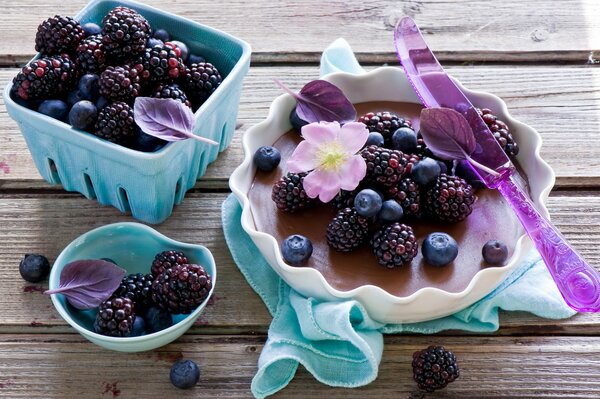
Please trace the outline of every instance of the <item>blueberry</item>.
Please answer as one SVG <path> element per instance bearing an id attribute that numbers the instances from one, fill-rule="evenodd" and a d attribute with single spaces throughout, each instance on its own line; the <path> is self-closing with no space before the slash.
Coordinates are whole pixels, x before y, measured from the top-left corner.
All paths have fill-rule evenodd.
<path id="1" fill-rule="evenodd" d="M 366 217 L 371 217 L 376 215 L 381 210 L 382 206 L 382 198 L 379 193 L 371 189 L 364 189 L 359 192 L 356 196 L 354 200 L 354 205 L 359 215 Z"/>
<path id="2" fill-rule="evenodd" d="M 164 44 L 164 42 L 158 39 L 154 38 L 149 38 L 146 45 L 148 48 L 152 48 L 156 46 L 161 46 L 161 48 Z"/>
<path id="3" fill-rule="evenodd" d="M 415 164 L 412 169 L 411 176 L 416 183 L 422 186 L 424 186 L 434 181 L 441 173 L 441 169 L 437 161 L 431 158 L 425 158 Z"/>
<path id="4" fill-rule="evenodd" d="M 377 132 L 370 132 L 368 136 L 365 146 L 374 145 L 378 146 L 379 147 L 383 147 L 384 143 L 384 139 L 383 135 Z"/>
<path id="5" fill-rule="evenodd" d="M 95 23 L 89 22 L 82 25 L 83 30 L 85 34 L 85 37 L 101 34 L 101 27 Z"/>
<path id="6" fill-rule="evenodd" d="M 253 160 L 258 169 L 265 172 L 269 172 L 275 169 L 279 164 L 281 160 L 281 156 L 279 151 L 275 147 L 269 146 L 262 146 L 256 151 L 254 155 Z"/>
<path id="7" fill-rule="evenodd" d="M 134 321 L 130 335 L 132 337 L 141 336 L 145 334 L 145 323 L 143 318 L 139 316 L 136 316 Z"/>
<path id="8" fill-rule="evenodd" d="M 62 121 L 66 121 L 69 111 L 69 107 L 64 101 L 60 100 L 52 99 L 54 100 L 46 100 L 41 103 L 38 109 L 38 112 L 51 117 Z"/>
<path id="9" fill-rule="evenodd" d="M 97 109 L 94 103 L 85 99 L 74 104 L 69 113 L 69 121 L 72 126 L 77 129 L 84 130 L 84 131 L 90 129 L 94 124 L 97 118 Z"/>
<path id="10" fill-rule="evenodd" d="M 180 41 L 175 40 L 169 41 L 182 51 L 181 52 L 180 57 L 186 63 L 189 55 L 189 51 L 188 48 L 186 44 Z"/>
<path id="11" fill-rule="evenodd" d="M 393 149 L 401 151 L 407 153 L 414 153 L 417 149 L 417 138 L 416 134 L 413 129 L 407 127 L 403 127 L 398 129 L 393 133 L 392 140 Z"/>
<path id="12" fill-rule="evenodd" d="M 76 89 L 76 90 L 70 92 L 67 97 L 67 102 L 70 107 L 71 107 L 78 102 L 86 99 L 83 94 L 80 90 Z"/>
<path id="13" fill-rule="evenodd" d="M 197 63 L 195 64 L 207 62 L 206 61 L 206 60 L 203 56 L 194 54 L 190 54 L 188 58 L 187 63 L 190 64 Z"/>
<path id="14" fill-rule="evenodd" d="M 440 232 L 434 232 L 425 237 L 422 246 L 422 254 L 425 261 L 432 266 L 441 267 L 446 265 L 455 260 L 458 254 L 458 244 L 450 235 Z"/>
<path id="15" fill-rule="evenodd" d="M 281 244 L 282 255 L 284 260 L 292 265 L 299 265 L 307 261 L 313 253 L 313 246 L 310 240 L 302 235 L 295 234 L 287 237 Z"/>
<path id="16" fill-rule="evenodd" d="M 96 103 L 95 103 L 98 110 L 100 110 L 110 103 L 109 102 L 105 97 L 101 96 L 96 100 Z"/>
<path id="17" fill-rule="evenodd" d="M 26 254 L 20 263 L 19 267 L 19 271 L 23 279 L 29 282 L 36 283 L 41 281 L 45 279 L 49 273 L 50 269 L 50 265 L 48 259 L 42 255 L 36 254 Z"/>
<path id="18" fill-rule="evenodd" d="M 308 122 L 301 119 L 298 115 L 295 107 L 290 114 L 289 118 L 293 128 L 299 133 L 301 133 L 301 128 L 306 125 L 308 124 Z"/>
<path id="19" fill-rule="evenodd" d="M 485 188 L 485 184 L 481 180 L 477 174 L 476 174 L 468 163 L 468 161 L 463 160 L 458 162 L 455 168 L 455 174 L 462 178 L 474 188 Z"/>
<path id="20" fill-rule="evenodd" d="M 156 307 L 150 307 L 143 316 L 146 328 L 146 332 L 150 334 L 156 332 L 163 330 L 172 326 L 173 322 L 171 314 L 166 310 Z"/>
<path id="21" fill-rule="evenodd" d="M 378 214 L 378 219 L 385 223 L 389 223 L 398 222 L 403 216 L 403 209 L 397 201 L 392 199 L 393 200 L 387 200 L 382 203 L 382 207 Z"/>
<path id="22" fill-rule="evenodd" d="M 194 387 L 197 383 L 199 379 L 200 375 L 200 370 L 197 364 L 190 360 L 185 360 L 181 359 L 174 363 L 170 371 L 170 379 L 172 384 L 176 387 L 182 389 L 188 389 Z"/>
<path id="23" fill-rule="evenodd" d="M 164 42 L 166 42 L 170 40 L 170 36 L 168 32 L 164 29 L 159 29 L 155 31 L 153 37 Z"/>
<path id="24" fill-rule="evenodd" d="M 506 245 L 502 242 L 498 240 L 490 240 L 482 247 L 482 254 L 484 259 L 486 263 L 493 265 L 503 265 L 508 258 L 508 249 Z"/>
<path id="25" fill-rule="evenodd" d="M 142 132 L 140 132 L 128 145 L 129 148 L 139 151 L 144 152 L 155 152 L 163 148 L 168 142 L 164 140 L 155 137 Z"/>
<path id="26" fill-rule="evenodd" d="M 99 96 L 99 76 L 95 74 L 85 74 L 79 81 L 78 87 L 79 91 L 85 100 L 89 100 L 93 102 L 97 100 Z"/>

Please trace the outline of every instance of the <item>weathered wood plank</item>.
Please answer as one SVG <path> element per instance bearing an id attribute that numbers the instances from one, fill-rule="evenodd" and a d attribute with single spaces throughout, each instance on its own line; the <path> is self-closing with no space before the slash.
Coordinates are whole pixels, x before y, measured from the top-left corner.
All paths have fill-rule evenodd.
<path id="1" fill-rule="evenodd" d="M 214 336 L 208 337 L 185 335 L 174 343 L 154 351 L 135 354 L 125 354 L 108 351 L 89 343 L 76 334 L 0 336 L 0 398 L 56 398 L 67 399 L 116 397 L 129 398 L 146 397 L 177 398 L 183 397 L 236 398 L 251 398 L 250 385 L 265 337 Z M 333 388 L 317 382 L 304 368 L 300 367 L 293 381 L 272 398 L 362 398 L 366 397 L 389 398 L 425 398 L 412 379 L 412 353 L 431 344 L 442 344 L 457 355 L 461 372 L 460 378 L 435 396 L 447 398 L 594 398 L 600 396 L 600 365 L 597 360 L 600 337 L 457 337 L 386 337 L 382 363 L 376 380 L 365 387 L 355 389 Z M 168 373 L 173 362 L 182 357 L 196 361 L 202 370 L 199 384 L 189 391 L 178 390 L 169 383 Z"/>
<path id="2" fill-rule="evenodd" d="M 502 97 L 515 117 L 537 129 L 543 137 L 542 155 L 554 169 L 557 175 L 557 187 L 588 187 L 600 185 L 600 137 L 598 130 L 600 117 L 600 69 L 591 67 L 501 66 L 456 66 L 448 69 L 469 88 L 487 91 Z M 209 169 L 198 185 L 202 187 L 227 187 L 226 181 L 233 170 L 242 161 L 241 136 L 244 131 L 266 117 L 271 101 L 282 92 L 272 82 L 272 77 L 278 77 L 294 88 L 298 88 L 310 80 L 317 78 L 318 67 L 254 67 L 246 79 L 239 114 L 239 128 L 231 145 Z M 50 186 L 41 180 L 15 122 L 10 119 L 0 102 L 0 159 L 8 168 L 0 169 L 0 187 L 8 189 L 49 188 Z M 16 69 L 0 69 L 0 81 L 7 82 L 16 74 Z M 576 156 L 566 156 L 565 145 L 575 150 Z"/>
<path id="3" fill-rule="evenodd" d="M 253 46 L 255 62 L 315 62 L 324 48 L 338 37 L 347 37 L 362 59 L 380 62 L 393 60 L 392 30 L 401 15 L 411 15 L 420 24 L 430 45 L 442 60 L 506 61 L 558 61 L 565 60 L 586 62 L 591 52 L 600 49 L 600 28 L 595 22 L 600 16 L 600 5 L 594 0 L 563 0 L 560 7 L 545 0 L 520 1 L 514 0 L 501 2 L 491 7 L 486 0 L 465 0 L 452 2 L 403 0 L 335 1 L 322 2 L 315 0 L 277 4 L 267 0 L 253 1 L 250 7 L 246 1 L 231 1 L 219 3 L 218 12 L 214 8 L 214 3 L 204 0 L 184 0 L 169 2 L 158 0 L 146 0 L 146 3 L 228 32 L 248 41 Z M 3 15 L 0 27 L 0 64 L 24 63 L 34 52 L 34 38 L 37 26 L 43 19 L 56 14 L 73 15 L 85 5 L 85 0 L 66 0 L 59 3 L 42 3 L 31 0 L 5 0 L 3 4 Z"/>
<path id="4" fill-rule="evenodd" d="M 49 333 L 72 331 L 54 310 L 49 298 L 40 293 L 48 283 L 32 284 L 24 282 L 18 274 L 18 260 L 26 253 L 44 253 L 53 261 L 67 244 L 82 233 L 105 224 L 133 220 L 110 207 L 100 207 L 94 202 L 69 194 L 49 195 L 0 195 L 0 235 L 2 242 L 0 249 L 0 292 L 5 294 L 0 302 L 0 333 L 42 332 Z M 215 293 L 215 301 L 207 309 L 191 332 L 197 334 L 266 332 L 271 319 L 259 297 L 253 292 L 233 262 L 224 241 L 220 220 L 220 207 L 227 194 L 221 193 L 210 194 L 192 193 L 165 223 L 156 227 L 160 232 L 178 240 L 203 244 L 213 251 L 219 270 L 219 280 Z M 600 241 L 600 199 L 596 196 L 554 196 L 549 199 L 549 208 L 554 221 L 570 241 L 595 267 L 600 268 L 600 251 L 596 243 Z M 565 334 L 600 335 L 600 314 L 581 314 L 564 321 L 543 320 L 524 313 L 503 313 L 501 334 Z"/>

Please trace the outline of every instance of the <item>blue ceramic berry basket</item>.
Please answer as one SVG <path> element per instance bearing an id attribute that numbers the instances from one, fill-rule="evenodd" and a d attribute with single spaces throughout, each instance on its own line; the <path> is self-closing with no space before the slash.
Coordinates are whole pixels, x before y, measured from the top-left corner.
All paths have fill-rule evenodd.
<path id="1" fill-rule="evenodd" d="M 9 115 L 18 123 L 38 170 L 44 179 L 52 184 L 62 184 L 65 190 L 78 192 L 105 205 L 111 205 L 123 212 L 130 212 L 136 219 L 149 223 L 160 223 L 170 216 L 175 204 L 181 203 L 185 194 L 205 172 L 207 167 L 231 142 L 235 129 L 243 79 L 249 68 L 251 50 L 249 44 L 226 33 L 143 4 L 127 0 L 93 0 L 75 18 L 83 23 L 90 22 L 100 23 L 104 15 L 114 7 L 122 5 L 136 10 L 146 18 L 154 29 L 165 28 L 176 39 L 184 41 L 192 54 L 201 54 L 218 68 L 223 77 L 223 82 L 195 114 L 196 121 L 194 133 L 219 142 L 220 146 L 212 146 L 193 140 L 188 140 L 170 143 L 157 152 L 147 153 L 132 150 L 101 139 L 89 133 L 74 129 L 69 125 L 29 109 L 14 102 L 10 97 L 11 82 L 4 89 L 4 99 Z"/>

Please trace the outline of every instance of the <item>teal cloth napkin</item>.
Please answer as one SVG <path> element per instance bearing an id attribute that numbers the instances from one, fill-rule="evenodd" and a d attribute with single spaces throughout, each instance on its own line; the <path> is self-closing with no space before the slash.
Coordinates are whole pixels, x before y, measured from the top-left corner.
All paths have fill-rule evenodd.
<path id="1" fill-rule="evenodd" d="M 259 358 L 258 371 L 251 384 L 252 393 L 257 398 L 264 398 L 284 388 L 293 378 L 297 368 L 300 363 L 319 381 L 330 386 L 345 387 L 356 387 L 366 385 L 376 378 L 383 350 L 383 334 L 404 332 L 429 334 L 445 330 L 461 330 L 475 332 L 493 332 L 499 328 L 499 310 L 526 311 L 543 318 L 560 319 L 572 316 L 575 312 L 565 304 L 550 275 L 537 254 L 533 254 L 495 290 L 477 303 L 452 315 L 435 320 L 417 323 L 386 325 L 372 320 L 359 302 L 352 300 L 337 302 L 323 302 L 302 296 L 289 287 L 268 264 L 240 224 L 241 207 L 236 198 L 231 194 L 223 204 L 222 213 L 224 234 L 234 260 L 247 281 L 262 299 L 273 317 L 267 340 Z M 346 41 L 338 38 L 323 54 L 321 61 L 321 74 L 335 71 L 363 72 Z"/>

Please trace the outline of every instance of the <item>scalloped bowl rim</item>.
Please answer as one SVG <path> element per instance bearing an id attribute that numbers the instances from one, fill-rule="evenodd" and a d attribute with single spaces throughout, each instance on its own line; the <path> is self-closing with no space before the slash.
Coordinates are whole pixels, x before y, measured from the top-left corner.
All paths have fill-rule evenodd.
<path id="1" fill-rule="evenodd" d="M 137 229 L 140 234 L 150 234 L 165 243 L 176 247 L 185 248 L 203 251 L 212 265 L 213 273 L 211 274 L 212 286 L 208 296 L 205 299 L 194 311 L 173 325 L 165 329 L 153 333 L 135 337 L 115 337 L 103 335 L 87 329 L 76 322 L 64 308 L 63 304 L 59 301 L 56 294 L 50 295 L 54 306 L 64 320 L 83 335 L 87 335 L 98 341 L 103 341 L 115 344 L 123 345 L 143 342 L 164 335 L 168 335 L 183 327 L 184 324 L 191 319 L 195 319 L 200 315 L 213 294 L 216 283 L 217 274 L 217 270 L 215 261 L 210 250 L 202 245 L 186 243 L 169 238 L 156 230 L 144 224 L 132 222 L 119 222 L 98 227 L 87 232 L 79 236 L 73 240 L 61 251 L 54 264 L 63 264 L 66 253 L 90 236 L 101 234 L 123 227 L 129 227 L 133 229 Z M 49 290 L 56 288 L 59 280 L 58 272 L 58 268 L 52 267 L 49 279 Z"/>
<path id="2" fill-rule="evenodd" d="M 284 261 L 279 250 L 279 245 L 275 238 L 269 234 L 256 230 L 253 219 L 249 199 L 244 189 L 240 188 L 240 179 L 249 168 L 253 168 L 252 155 L 250 148 L 251 141 L 272 123 L 282 110 L 291 106 L 295 101 L 290 94 L 282 94 L 273 101 L 266 119 L 247 130 L 243 136 L 242 143 L 245 156 L 243 162 L 234 171 L 229 180 L 230 188 L 242 205 L 241 225 L 255 242 L 269 242 L 273 248 L 279 270 L 271 265 L 279 275 L 294 288 L 294 284 L 286 278 L 309 279 L 322 288 L 331 296 L 340 299 L 355 299 L 360 296 L 378 299 L 393 305 L 407 305 L 425 295 L 431 295 L 432 300 L 441 301 L 448 299 L 458 300 L 466 297 L 484 280 L 493 282 L 483 295 L 469 303 L 456 308 L 449 308 L 444 312 L 418 320 L 402 320 L 396 322 L 422 321 L 444 316 L 455 312 L 477 301 L 498 286 L 516 267 L 523 258 L 528 247 L 534 248 L 525 233 L 518 239 L 513 256 L 505 266 L 484 268 L 475 274 L 466 288 L 459 292 L 450 292 L 434 287 L 424 287 L 407 296 L 396 296 L 375 285 L 366 284 L 347 291 L 342 291 L 332 287 L 318 270 L 309 267 L 300 268 L 289 265 Z M 457 79 L 452 78 L 468 98 L 479 97 L 495 102 L 501 111 L 496 114 L 500 114 L 505 122 L 521 134 L 531 135 L 535 143 L 531 155 L 535 157 L 531 162 L 537 166 L 536 184 L 543 187 L 532 199 L 543 215 L 549 217 L 545 202 L 555 182 L 554 170 L 539 156 L 542 142 L 541 135 L 533 128 L 513 118 L 508 111 L 507 105 L 501 98 L 486 92 L 467 89 Z M 329 81 L 335 81 L 347 79 L 366 80 L 377 79 L 380 74 L 393 73 L 404 73 L 399 67 L 380 67 L 360 75 L 336 71 L 320 78 Z"/>

